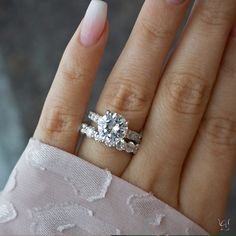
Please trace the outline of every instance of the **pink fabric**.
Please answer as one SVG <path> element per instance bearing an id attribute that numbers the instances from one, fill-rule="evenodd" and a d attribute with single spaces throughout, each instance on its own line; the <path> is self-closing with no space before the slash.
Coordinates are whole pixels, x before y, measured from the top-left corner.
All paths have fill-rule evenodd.
<path id="1" fill-rule="evenodd" d="M 104 234 L 108 235 L 129 234 L 208 234 L 202 228 L 166 204 L 157 199 L 151 194 L 144 191 L 113 175 L 107 170 L 101 169 L 71 154 L 65 152 L 57 148 L 44 144 L 32 138 L 14 169 L 4 190 L 0 195 L 0 234 L 3 235 L 43 235 L 56 234 L 99 235 Z"/>

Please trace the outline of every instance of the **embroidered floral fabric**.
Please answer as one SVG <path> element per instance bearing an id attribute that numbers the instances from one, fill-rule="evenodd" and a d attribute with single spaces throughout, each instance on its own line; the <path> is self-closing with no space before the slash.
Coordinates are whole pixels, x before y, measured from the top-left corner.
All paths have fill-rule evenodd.
<path id="1" fill-rule="evenodd" d="M 87 235 L 92 235 L 149 234 L 208 234 L 202 228 L 166 204 L 157 199 L 151 194 L 144 191 L 113 175 L 107 170 L 101 169 L 71 154 L 65 152 L 57 148 L 44 144 L 32 138 L 14 169 L 4 190 L 0 195 L 0 235 L 40 235 L 51 234 L 64 235 L 68 234 Z"/>

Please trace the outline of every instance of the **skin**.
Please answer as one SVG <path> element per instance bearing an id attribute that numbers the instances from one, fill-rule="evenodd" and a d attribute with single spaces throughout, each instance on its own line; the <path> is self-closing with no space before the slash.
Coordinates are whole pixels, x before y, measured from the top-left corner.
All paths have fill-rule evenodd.
<path id="1" fill-rule="evenodd" d="M 180 4 L 171 4 L 164 0 L 146 0 L 141 10 L 133 30 L 127 43 L 109 77 L 96 106 L 96 111 L 102 115 L 107 109 L 121 114 L 129 121 L 129 128 L 137 131 L 144 130 L 144 136 L 138 153 L 134 156 L 107 147 L 90 139 L 84 139 L 78 153 L 74 153 L 79 136 L 78 129 L 83 121 L 92 86 L 106 42 L 108 31 L 108 23 L 96 44 L 90 47 L 83 46 L 79 40 L 80 26 L 76 31 L 65 51 L 45 103 L 34 137 L 46 143 L 60 148 L 68 152 L 76 154 L 80 157 L 100 167 L 109 169 L 112 173 L 145 190 L 150 192 L 200 225 L 212 234 L 216 234 L 219 229 L 218 218 L 223 219 L 227 198 L 230 188 L 236 160 L 236 70 L 236 36 L 229 36 L 236 17 L 236 0 L 223 1 L 217 0 L 197 1 L 187 25 L 178 43 L 177 47 L 163 70 L 163 62 L 184 16 L 189 3 L 187 0 Z"/>

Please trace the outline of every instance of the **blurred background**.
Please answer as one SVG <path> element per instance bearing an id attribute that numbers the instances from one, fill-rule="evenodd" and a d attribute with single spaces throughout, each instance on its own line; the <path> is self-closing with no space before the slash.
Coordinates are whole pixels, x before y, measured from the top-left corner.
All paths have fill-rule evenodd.
<path id="1" fill-rule="evenodd" d="M 0 192 L 3 187 L 11 171 L 24 149 L 35 128 L 46 96 L 54 76 L 61 56 L 67 43 L 81 20 L 89 3 L 89 0 L 52 0 L 48 1 L 44 0 L 39 1 L 33 0 L 0 0 Z M 109 10 L 110 32 L 108 43 L 101 67 L 94 85 L 94 89 L 91 99 L 90 108 L 94 107 L 99 94 L 111 69 L 123 47 L 128 37 L 138 13 L 144 0 L 109 0 Z M 226 219 L 230 218 L 231 221 L 229 234 L 236 233 L 236 177 L 230 194 L 227 212 Z"/>

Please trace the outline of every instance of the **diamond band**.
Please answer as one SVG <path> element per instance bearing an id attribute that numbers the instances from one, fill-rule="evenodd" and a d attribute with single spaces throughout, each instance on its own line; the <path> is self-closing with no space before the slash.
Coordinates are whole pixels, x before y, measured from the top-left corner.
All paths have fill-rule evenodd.
<path id="1" fill-rule="evenodd" d="M 117 150 L 135 154 L 138 150 L 142 138 L 142 134 L 128 129 L 128 123 L 123 116 L 113 112 L 107 111 L 104 116 L 100 116 L 99 114 L 92 112 L 89 113 L 88 118 L 97 124 L 97 128 L 88 125 L 84 123 L 82 125 L 80 131 L 88 137 L 92 138 L 96 141 L 103 143 L 109 147 L 115 147 Z"/>

